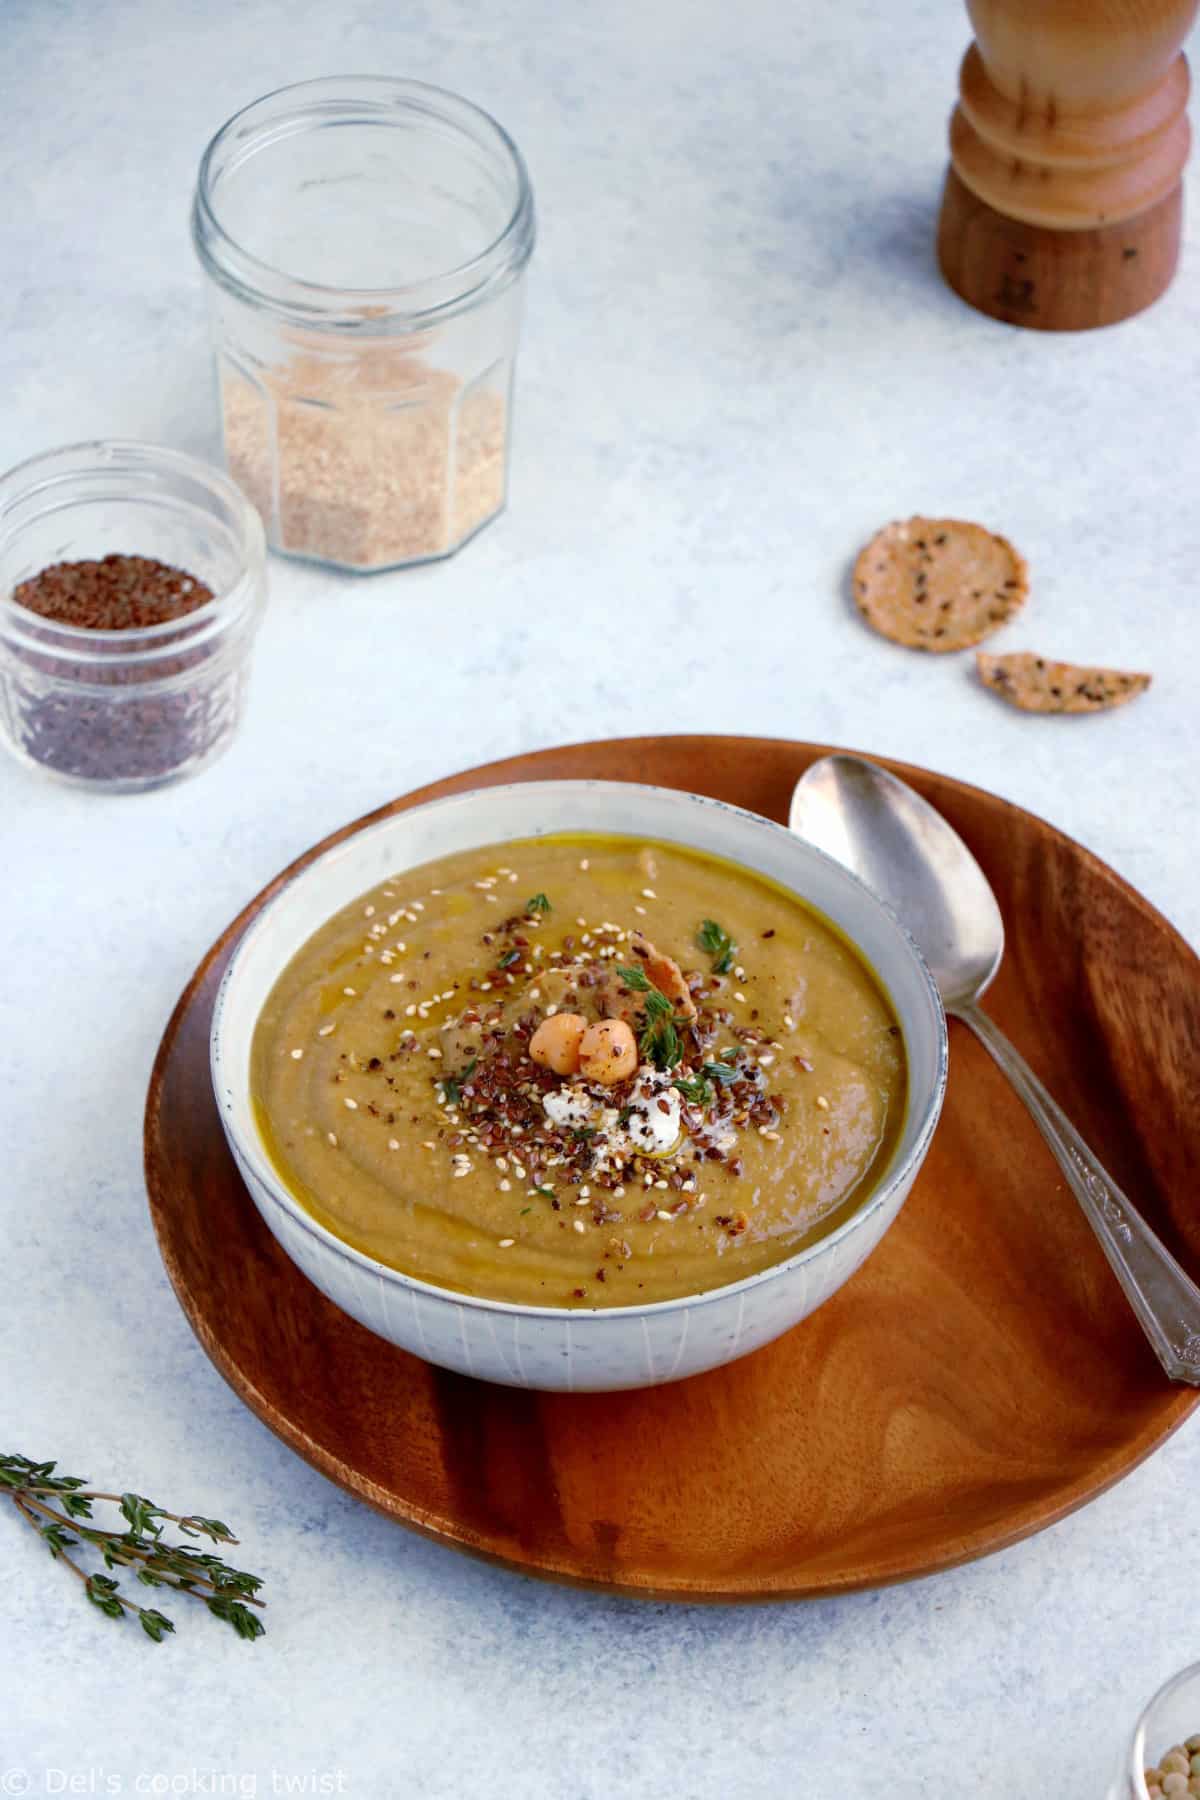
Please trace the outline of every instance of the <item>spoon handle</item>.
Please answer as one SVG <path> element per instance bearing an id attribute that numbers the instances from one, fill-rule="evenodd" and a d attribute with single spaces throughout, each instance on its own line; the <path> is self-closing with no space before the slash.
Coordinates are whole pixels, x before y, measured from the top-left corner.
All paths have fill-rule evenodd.
<path id="1" fill-rule="evenodd" d="M 970 1002 L 952 1010 L 980 1039 L 1025 1103 L 1060 1166 L 1162 1366 L 1171 1379 L 1200 1385 L 1200 1291 L 1110 1176 L 1017 1051 L 986 1014 Z"/>

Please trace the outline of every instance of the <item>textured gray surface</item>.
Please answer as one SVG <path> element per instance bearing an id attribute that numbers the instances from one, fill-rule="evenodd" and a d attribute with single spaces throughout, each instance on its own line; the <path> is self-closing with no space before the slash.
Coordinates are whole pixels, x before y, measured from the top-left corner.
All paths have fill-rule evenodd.
<path id="1" fill-rule="evenodd" d="M 462 764 L 566 738 L 706 727 L 817 737 L 937 765 L 1026 803 L 1099 850 L 1196 940 L 1196 609 L 1197 250 L 1158 309 L 1111 332 L 1064 340 L 1017 334 L 969 314 L 938 284 L 929 255 L 947 111 L 966 22 L 951 0 L 915 2 L 887 23 L 863 0 L 590 6 L 539 0 L 442 0 L 393 6 L 8 1 L 1 9 L 0 463 L 103 432 L 210 449 L 216 422 L 185 215 L 203 141 L 236 106 L 282 82 L 353 67 L 413 74 L 462 90 L 496 111 L 527 151 L 542 210 L 521 370 L 512 510 L 450 566 L 354 584 L 276 563 L 247 724 L 231 755 L 195 783 L 139 800 L 79 796 L 0 766 L 5 978 L 0 986 L 3 1443 L 232 1519 L 271 1591 L 270 1636 L 249 1648 L 198 1616 L 162 1649 L 93 1617 L 12 1520 L 0 1519 L 0 1766 L 30 1769 L 33 1791 L 142 1792 L 273 1792 L 286 1776 L 363 1796 L 810 1796 L 977 1794 L 1097 1796 L 1139 1701 L 1196 1649 L 1198 1436 L 1192 1429 L 1086 1513 L 987 1563 L 908 1589 L 795 1609 L 679 1611 L 545 1589 L 448 1554 L 377 1519 L 310 1472 L 233 1399 L 197 1348 L 168 1290 L 146 1220 L 140 1170 L 141 1096 L 163 1020 L 199 954 L 254 889 L 312 839 L 394 793 Z M 862 631 L 843 598 L 848 558 L 878 521 L 919 508 L 982 516 L 1031 557 L 1036 598 L 997 644 L 1154 668 L 1155 690 L 1123 714 L 1062 723 L 1021 718 L 976 689 L 962 660 L 909 657 Z"/>

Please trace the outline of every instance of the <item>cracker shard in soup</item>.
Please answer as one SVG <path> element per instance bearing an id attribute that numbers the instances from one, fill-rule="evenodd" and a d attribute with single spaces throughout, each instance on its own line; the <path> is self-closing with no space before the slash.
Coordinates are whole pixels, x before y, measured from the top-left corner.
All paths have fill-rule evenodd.
<path id="1" fill-rule="evenodd" d="M 854 601 L 864 620 L 883 636 L 902 646 L 940 653 L 972 647 L 1010 620 L 1025 602 L 1029 588 L 1026 562 L 1007 539 L 969 521 L 915 517 L 884 526 L 859 553 L 853 571 Z"/>
<path id="2" fill-rule="evenodd" d="M 907 1078 L 900 1027 L 875 977 L 837 930 L 786 890 L 744 868 L 677 845 L 583 835 L 548 837 L 458 853 L 383 882 L 335 915 L 299 951 L 276 983 L 255 1028 L 251 1072 L 257 1119 L 267 1150 L 292 1193 L 329 1231 L 383 1263 L 446 1289 L 533 1306 L 611 1307 L 666 1300 L 723 1286 L 776 1263 L 835 1228 L 866 1195 L 885 1168 L 903 1122 Z"/>

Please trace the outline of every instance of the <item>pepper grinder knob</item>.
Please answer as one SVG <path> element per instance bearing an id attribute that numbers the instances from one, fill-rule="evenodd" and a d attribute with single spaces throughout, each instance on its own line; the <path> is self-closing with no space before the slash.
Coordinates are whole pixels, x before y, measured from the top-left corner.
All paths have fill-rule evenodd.
<path id="1" fill-rule="evenodd" d="M 1079 330 L 1113 323 L 1149 306 L 1170 284 L 1179 256 L 1183 173 L 1190 147 L 1188 66 L 1180 48 L 1200 0 L 966 0 L 975 39 L 961 64 L 958 101 L 950 123 L 950 156 L 938 235 L 939 264 L 949 285 L 975 308 L 1008 323 L 1041 330 Z"/>

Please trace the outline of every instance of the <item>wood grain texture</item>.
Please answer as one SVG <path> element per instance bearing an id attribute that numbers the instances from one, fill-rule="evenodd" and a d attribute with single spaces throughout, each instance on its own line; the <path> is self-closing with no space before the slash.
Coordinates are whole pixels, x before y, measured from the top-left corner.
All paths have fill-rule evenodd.
<path id="1" fill-rule="evenodd" d="M 1136 220 L 1086 231 L 1051 230 L 1004 216 L 967 187 L 953 165 L 947 173 L 939 222 L 937 249 L 939 265 L 948 285 L 977 310 L 1008 324 L 1044 331 L 1077 331 L 1113 324 L 1144 310 L 1167 290 L 1178 263 L 1182 220 L 1182 185 L 1177 185 L 1164 199 Z"/>
<path id="2" fill-rule="evenodd" d="M 974 307 L 1008 322 L 1042 330 L 1084 329 L 1116 322 L 1150 305 L 1169 286 L 1179 254 L 1182 177 L 1190 149 L 1188 66 L 1179 48 L 1197 11 L 1197 0 L 966 0 L 976 39 L 963 59 L 950 130 L 950 166 L 939 228 L 938 257 L 947 282 Z"/>
<path id="3" fill-rule="evenodd" d="M 490 1386 L 437 1370 L 381 1342 L 324 1301 L 277 1248 L 242 1187 L 222 1138 L 208 1079 L 207 1038 L 215 987 L 239 933 L 287 871 L 237 919 L 202 963 L 169 1023 L 152 1076 L 146 1115 L 146 1171 L 152 1218 L 170 1280 L 203 1347 L 235 1390 L 279 1436 L 325 1474 L 382 1511 L 440 1540 L 542 1576 L 634 1594 L 688 1600 L 799 1597 L 895 1582 L 967 1561 L 1047 1526 L 1127 1473 L 1188 1417 L 1200 1395 L 1166 1383 L 1040 1136 L 980 1045 L 953 1026 L 950 1086 L 942 1123 L 912 1196 L 879 1251 L 825 1307 L 781 1341 L 727 1369 L 671 1387 L 615 1395 L 543 1396 Z M 1200 1268 L 1200 963 L 1167 921 L 1089 853 L 1032 815 L 952 780 L 891 763 L 959 829 L 995 885 L 1009 930 L 1009 949 L 987 1005 L 1191 1272 Z M 516 779 L 586 776 L 650 781 L 721 796 L 783 820 L 794 781 L 824 748 L 769 740 L 688 737 L 620 741 L 539 753 L 452 777 L 371 817 L 441 794 Z"/>

